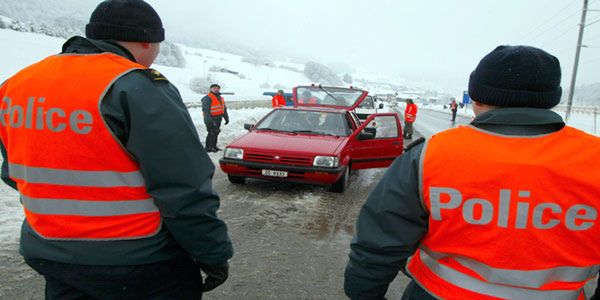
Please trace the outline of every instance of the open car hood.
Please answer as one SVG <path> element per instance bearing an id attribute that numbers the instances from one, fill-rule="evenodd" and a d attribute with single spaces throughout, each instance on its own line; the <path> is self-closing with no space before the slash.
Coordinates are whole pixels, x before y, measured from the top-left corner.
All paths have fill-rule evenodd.
<path id="1" fill-rule="evenodd" d="M 362 101 L 367 97 L 368 92 L 360 89 L 340 87 L 329 87 L 312 85 L 310 86 L 298 86 L 293 89 L 293 98 L 294 106 L 315 107 L 325 107 L 348 110 L 352 110 L 359 106 Z"/>

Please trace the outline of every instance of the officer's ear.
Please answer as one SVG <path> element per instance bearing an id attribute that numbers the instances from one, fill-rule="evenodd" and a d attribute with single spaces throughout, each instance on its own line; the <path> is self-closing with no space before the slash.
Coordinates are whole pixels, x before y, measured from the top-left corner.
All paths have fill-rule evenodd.
<path id="1" fill-rule="evenodd" d="M 483 103 L 480 102 L 472 98 L 473 104 L 472 108 L 475 115 L 478 116 L 476 115 L 495 109 L 500 107 L 490 105 Z"/>

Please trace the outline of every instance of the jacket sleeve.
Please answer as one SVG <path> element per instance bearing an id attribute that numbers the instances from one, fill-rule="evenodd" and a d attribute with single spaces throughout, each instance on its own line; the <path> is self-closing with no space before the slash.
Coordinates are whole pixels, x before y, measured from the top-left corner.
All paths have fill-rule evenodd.
<path id="1" fill-rule="evenodd" d="M 407 259 L 415 252 L 421 239 L 426 233 L 428 229 L 428 216 L 420 201 L 419 194 L 419 157 L 424 145 L 420 144 L 400 156 L 389 168 L 379 183 L 369 196 L 360 212 L 356 226 L 356 234 L 351 244 L 351 250 L 348 264 L 346 268 L 344 288 L 346 295 L 352 299 L 384 299 L 389 284 L 396 276 L 399 270 L 404 272 Z"/>
<path id="2" fill-rule="evenodd" d="M 216 216 L 220 204 L 219 197 L 212 187 L 214 166 L 201 143 L 191 118 L 176 88 L 166 80 L 154 81 L 142 71 L 135 71 L 118 80 L 104 98 L 101 107 L 103 117 L 113 132 L 124 145 L 129 153 L 139 162 L 146 184 L 148 193 L 152 195 L 159 210 L 164 224 L 177 242 L 184 250 L 203 264 L 212 265 L 223 263 L 233 256 L 233 251 L 225 223 Z"/>
<path id="3" fill-rule="evenodd" d="M 12 180 L 9 176 L 8 162 L 8 158 L 6 149 L 3 143 L 1 141 L 0 143 L 0 148 L 3 160 L 2 162 L 1 169 L 1 178 L 3 182 L 4 182 L 12 188 L 18 191 L 17 187 L 16 182 Z"/>
<path id="4" fill-rule="evenodd" d="M 202 103 L 202 107 L 203 119 L 205 123 L 208 123 L 212 121 L 210 118 L 211 114 L 210 115 L 211 103 L 212 101 L 209 96 L 204 96 L 201 101 Z"/>

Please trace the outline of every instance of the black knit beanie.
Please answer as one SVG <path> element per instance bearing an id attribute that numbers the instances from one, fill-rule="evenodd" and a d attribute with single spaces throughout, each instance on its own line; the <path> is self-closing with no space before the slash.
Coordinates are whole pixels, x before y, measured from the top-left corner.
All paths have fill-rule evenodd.
<path id="1" fill-rule="evenodd" d="M 481 60 L 477 67 L 471 74 L 469 84 L 469 96 L 474 100 L 486 104 L 503 107 L 520 107 L 551 108 L 557 105 L 560 101 L 562 93 L 561 83 L 561 72 L 559 60 L 550 54 L 540 49 L 527 46 L 499 46 Z"/>
<path id="2" fill-rule="evenodd" d="M 92 14 L 89 23 L 86 27 L 86 36 L 90 39 L 156 43 L 161 42 L 165 39 L 165 32 L 160 17 L 152 7 L 144 1 L 140 0 L 106 0 L 99 4 Z"/>

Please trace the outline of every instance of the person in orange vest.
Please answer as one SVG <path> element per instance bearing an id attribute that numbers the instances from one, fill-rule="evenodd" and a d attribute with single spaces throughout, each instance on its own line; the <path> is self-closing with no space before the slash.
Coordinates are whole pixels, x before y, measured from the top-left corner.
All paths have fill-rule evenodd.
<path id="1" fill-rule="evenodd" d="M 220 87 L 217 83 L 210 86 L 210 91 L 206 96 L 202 98 L 202 108 L 205 125 L 207 129 L 207 135 L 205 143 L 206 151 L 209 152 L 217 152 L 222 150 L 217 147 L 218 137 L 220 131 L 220 127 L 223 120 L 226 126 L 229 122 L 229 118 L 224 98 L 220 94 Z"/>
<path id="2" fill-rule="evenodd" d="M 201 143 L 191 118 L 175 86 L 157 71 L 149 68 L 159 53 L 164 31 L 160 17 L 150 5 L 140 0 L 110 0 L 99 3 L 85 29 L 86 37 L 75 36 L 65 42 L 61 55 L 53 55 L 18 72 L 0 86 L 0 139 L 3 159 L 1 177 L 4 182 L 18 191 L 25 215 L 20 238 L 20 252 L 28 264 L 46 279 L 45 299 L 200 299 L 203 293 L 223 283 L 228 277 L 228 260 L 234 254 L 225 223 L 217 217 L 220 196 L 211 188 L 214 166 Z M 208 275 L 203 281 L 201 271 Z"/>
<path id="3" fill-rule="evenodd" d="M 458 108 L 458 104 L 456 102 L 455 98 L 451 98 L 451 101 L 450 108 L 452 115 L 452 117 L 451 121 L 454 122 L 455 122 L 456 117 Z"/>
<path id="4" fill-rule="evenodd" d="M 301 94 L 301 95 L 298 100 L 298 103 L 301 104 L 318 104 L 318 101 L 316 97 L 312 95 L 312 94 L 309 89 L 305 89 Z"/>
<path id="5" fill-rule="evenodd" d="M 565 124 L 561 116 L 550 110 L 560 102 L 562 92 L 560 60 L 543 50 L 527 46 L 499 46 L 483 58 L 470 76 L 469 91 L 476 117 L 470 124 L 437 133 L 425 142 L 415 142 L 391 166 L 366 201 L 360 212 L 345 274 L 345 292 L 352 299 L 384 299 L 388 286 L 400 270 L 412 279 L 404 292 L 403 299 L 585 299 L 584 286 L 597 275 L 600 268 L 600 223 L 599 219 L 600 139 Z"/>
<path id="6" fill-rule="evenodd" d="M 283 90 L 278 90 L 277 94 L 273 96 L 272 101 L 272 107 L 275 108 L 282 107 L 286 105 L 286 103 Z"/>
<path id="7" fill-rule="evenodd" d="M 407 100 L 406 98 L 406 105 L 404 117 L 405 123 L 404 132 L 403 137 L 406 139 L 412 139 L 413 131 L 413 124 L 416 120 L 417 108 L 416 104 L 414 104 L 413 99 L 408 98 Z"/>

